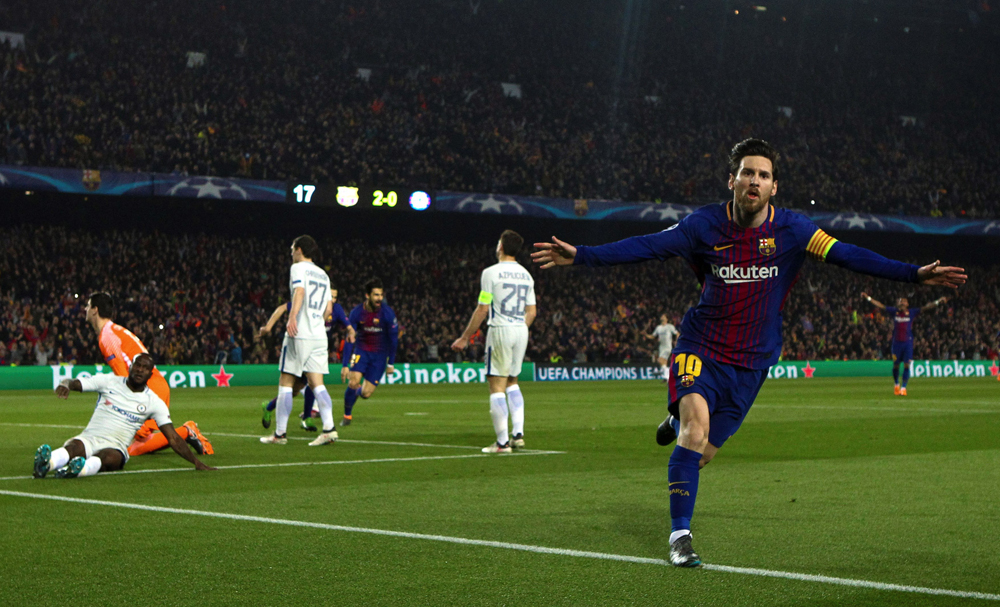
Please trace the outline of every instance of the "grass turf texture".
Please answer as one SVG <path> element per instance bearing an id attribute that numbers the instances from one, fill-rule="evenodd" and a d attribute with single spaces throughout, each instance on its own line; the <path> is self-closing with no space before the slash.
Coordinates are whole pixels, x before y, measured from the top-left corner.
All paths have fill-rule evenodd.
<path id="1" fill-rule="evenodd" d="M 274 392 L 270 387 L 173 391 L 172 415 L 177 424 L 193 418 L 213 441 L 217 454 L 203 459 L 216 466 L 454 456 L 470 458 L 97 476 L 79 480 L 2 480 L 0 490 L 15 491 L 665 559 L 670 530 L 665 471 L 671 448 L 658 448 L 652 437 L 665 412 L 666 389 L 658 382 L 524 383 L 528 448 L 564 451 L 553 455 L 476 457 L 479 450 L 346 442 L 314 449 L 295 439 L 286 446 L 260 445 L 259 402 Z M 555 555 L 411 539 L 0 495 L 3 516 L 1 604 L 199 605 L 292 604 L 393 605 L 835 605 L 945 605 L 987 601 Z M 767 382 L 743 427 L 702 474 L 694 523 L 695 547 L 707 563 L 867 580 L 894 584 L 1000 594 L 998 502 L 1000 498 L 1000 384 L 991 379 L 913 381 L 910 397 L 894 397 L 889 379 L 820 379 Z M 492 438 L 484 386 L 382 386 L 372 400 L 358 402 L 354 424 L 341 431 L 341 438 L 482 447 Z M 37 424 L 84 426 L 91 412 L 92 396 L 75 394 L 63 402 L 48 392 L 0 392 L 0 477 L 30 475 L 33 450 L 44 441 L 56 447 L 76 432 Z M 130 460 L 130 471 L 186 467 L 170 450 Z M 293 418 L 288 436 L 312 439 Z"/>

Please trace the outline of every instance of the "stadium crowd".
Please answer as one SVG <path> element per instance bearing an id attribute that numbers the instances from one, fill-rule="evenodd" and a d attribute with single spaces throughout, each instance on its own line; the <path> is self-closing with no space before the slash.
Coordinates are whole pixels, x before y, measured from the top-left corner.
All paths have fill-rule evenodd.
<path id="1" fill-rule="evenodd" d="M 869 52 L 857 41 L 852 55 L 826 39 L 790 52 L 805 29 L 762 20 L 729 26 L 726 35 L 765 37 L 748 58 L 755 73 L 787 74 L 771 82 L 747 83 L 743 62 L 725 62 L 705 45 L 720 44 L 680 5 L 665 3 L 647 23 L 645 59 L 634 73 L 615 79 L 619 15 L 613 3 L 590 1 L 564 12 L 558 3 L 487 0 L 421 3 L 387 0 L 297 2 L 293 10 L 277 0 L 224 4 L 177 0 L 168 4 L 70 0 L 59 3 L 0 3 L 0 24 L 27 35 L 23 49 L 0 44 L 0 164 L 67 167 L 368 184 L 411 183 L 441 189 L 575 198 L 705 202 L 725 197 L 725 151 L 743 134 L 766 138 L 784 152 L 779 178 L 787 205 L 895 214 L 1000 217 L 1000 182 L 996 181 L 992 150 L 1000 149 L 1000 125 L 990 118 L 994 81 L 971 76 L 962 55 L 944 53 L 930 76 L 901 41 L 888 52 Z M 981 47 L 982 32 L 947 29 L 938 43 Z M 520 84 L 521 98 L 505 96 L 500 82 Z M 857 29 L 856 40 L 881 35 Z"/>
<path id="2" fill-rule="evenodd" d="M 107 290 L 117 301 L 116 321 L 140 336 L 159 364 L 277 363 L 281 332 L 263 339 L 257 333 L 276 306 L 288 300 L 288 242 L 270 238 L 164 234 L 153 231 L 94 231 L 24 225 L 0 230 L 0 365 L 90 364 L 100 362 L 96 339 L 83 317 L 88 293 Z M 665 312 L 678 327 L 683 313 L 697 301 L 699 289 L 691 270 L 681 260 L 605 269 L 578 268 L 570 272 L 539 272 L 524 260 L 535 276 L 540 313 L 531 331 L 527 358 L 532 361 L 647 362 L 654 357 L 658 343 L 647 337 Z M 401 321 L 398 362 L 482 360 L 482 334 L 466 352 L 454 354 L 448 346 L 462 331 L 477 301 L 480 271 L 495 262 L 492 245 L 400 244 L 378 246 L 319 238 L 322 259 L 346 311 L 361 302 L 364 280 L 378 275 L 386 286 L 386 299 Z M 941 293 L 856 275 L 817 263 L 807 263 L 784 308 L 785 359 L 878 359 L 891 357 L 891 322 L 859 296 L 863 290 L 889 305 L 903 295 L 917 308 Z M 943 307 L 919 317 L 915 324 L 915 359 L 996 359 L 994 336 L 999 328 L 1000 272 L 995 268 L 969 268 L 970 282 Z M 344 333 L 338 331 L 331 346 L 334 362 Z"/>

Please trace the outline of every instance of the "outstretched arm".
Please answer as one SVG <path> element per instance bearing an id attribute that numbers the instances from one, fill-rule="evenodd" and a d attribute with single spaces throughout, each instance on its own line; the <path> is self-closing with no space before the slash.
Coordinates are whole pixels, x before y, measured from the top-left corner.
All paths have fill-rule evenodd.
<path id="1" fill-rule="evenodd" d="M 195 465 L 196 470 L 215 470 L 215 468 L 209 466 L 198 460 L 187 444 L 176 432 L 172 424 L 164 424 L 159 426 L 160 430 L 168 440 L 169 445 L 173 451 L 186 460 Z"/>
<path id="2" fill-rule="evenodd" d="M 461 336 L 452 343 L 451 348 L 456 351 L 464 350 L 469 345 L 469 339 L 479 328 L 488 315 L 490 306 L 485 304 L 478 304 L 466 328 Z"/>
<path id="3" fill-rule="evenodd" d="M 542 269 L 567 265 L 606 266 L 634 263 L 651 260 L 665 260 L 672 257 L 688 255 L 692 248 L 692 242 L 684 225 L 690 225 L 683 221 L 661 232 L 629 238 L 615 242 L 592 247 L 586 246 L 575 247 L 553 236 L 552 243 L 535 243 L 535 248 L 540 249 L 532 254 L 533 260 L 541 265 Z"/>
<path id="4" fill-rule="evenodd" d="M 79 379 L 65 379 L 56 387 L 55 392 L 56 396 L 63 399 L 67 399 L 69 395 L 70 391 L 82 392 L 82 385 Z"/>
<path id="5" fill-rule="evenodd" d="M 835 240 L 823 234 L 824 238 L 829 238 L 827 252 L 820 255 L 825 261 L 856 272 L 902 282 L 914 282 L 926 285 L 956 288 L 967 280 L 963 268 L 946 266 L 941 266 L 939 261 L 922 267 L 889 259 L 867 249 Z M 822 230 L 817 230 L 817 234 L 822 234 Z"/>
<path id="6" fill-rule="evenodd" d="M 920 308 L 921 312 L 925 312 L 938 307 L 947 301 L 949 299 L 946 297 L 942 297 L 938 299 L 933 301 L 926 304 Z"/>
<path id="7" fill-rule="evenodd" d="M 862 292 L 860 296 L 876 307 L 882 310 L 886 310 L 886 306 L 877 300 L 873 299 L 871 296 L 864 292 Z"/>

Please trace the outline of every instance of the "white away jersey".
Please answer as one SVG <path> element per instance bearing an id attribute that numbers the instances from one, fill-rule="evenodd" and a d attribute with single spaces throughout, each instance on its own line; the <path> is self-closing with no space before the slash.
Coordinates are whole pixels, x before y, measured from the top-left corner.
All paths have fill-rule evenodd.
<path id="1" fill-rule="evenodd" d="M 84 392 L 99 392 L 98 399 L 93 415 L 84 432 L 89 435 L 98 436 L 118 445 L 126 452 L 136 433 L 146 420 L 151 418 L 160 426 L 172 423 L 167 406 L 162 399 L 147 387 L 141 392 L 133 392 L 126 384 L 127 378 L 110 374 L 99 374 L 89 378 L 79 378 Z"/>
<path id="2" fill-rule="evenodd" d="M 535 305 L 534 280 L 527 270 L 515 261 L 498 263 L 485 269 L 482 274 L 479 304 L 490 305 L 489 326 L 493 327 L 525 325 L 525 310 L 527 305 Z"/>
<path id="3" fill-rule="evenodd" d="M 298 332 L 294 339 L 327 339 L 324 315 L 328 304 L 331 300 L 330 280 L 325 271 L 308 260 L 292 264 L 290 272 L 290 296 L 294 299 L 295 288 L 303 288 L 305 292 L 302 305 L 296 319 Z"/>
<path id="4" fill-rule="evenodd" d="M 662 351 L 668 351 L 672 350 L 673 343 L 673 339 L 678 333 L 674 325 L 669 323 L 665 325 L 659 325 L 654 329 L 653 334 L 658 337 L 660 342 L 659 349 Z"/>

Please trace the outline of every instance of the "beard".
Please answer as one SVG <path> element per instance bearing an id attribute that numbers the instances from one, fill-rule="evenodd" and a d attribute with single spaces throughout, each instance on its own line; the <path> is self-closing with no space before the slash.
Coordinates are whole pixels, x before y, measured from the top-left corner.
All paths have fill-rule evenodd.
<path id="1" fill-rule="evenodd" d="M 737 193 L 735 197 L 735 204 L 739 209 L 742 214 L 749 217 L 755 215 L 768 205 L 770 196 L 762 190 L 757 190 L 758 197 L 756 200 L 749 198 L 749 190 L 746 190 L 741 193 Z"/>

